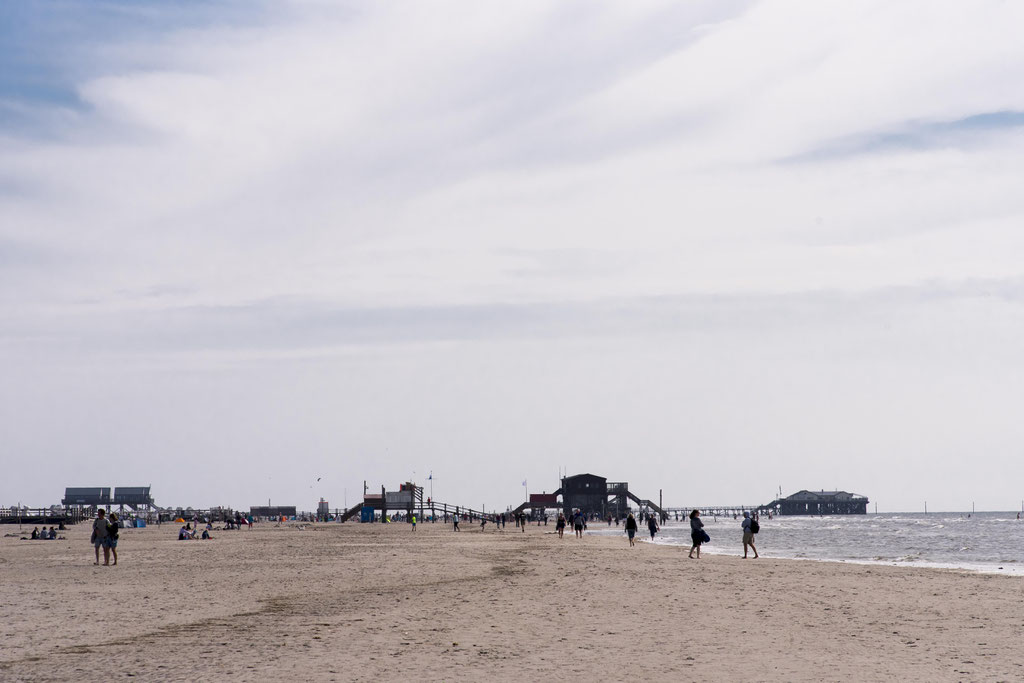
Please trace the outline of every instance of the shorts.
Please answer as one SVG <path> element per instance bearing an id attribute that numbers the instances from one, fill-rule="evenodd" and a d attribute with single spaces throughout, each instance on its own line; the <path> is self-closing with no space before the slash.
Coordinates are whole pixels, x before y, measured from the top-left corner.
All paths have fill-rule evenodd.
<path id="1" fill-rule="evenodd" d="M 754 534 L 751 532 L 743 532 L 743 544 L 753 544 L 754 540 Z"/>
<path id="2" fill-rule="evenodd" d="M 576 531 L 581 531 L 583 530 L 583 526 L 581 525 L 574 525 L 575 532 Z"/>
<path id="3" fill-rule="evenodd" d="M 704 541 L 703 540 L 703 533 L 699 531 L 691 532 L 691 537 L 693 546 L 697 546 L 701 545 Z"/>
<path id="4" fill-rule="evenodd" d="M 112 549 L 117 547 L 118 539 L 107 536 L 104 540 L 104 546 Z"/>
<path id="5" fill-rule="evenodd" d="M 632 529 L 627 529 L 627 534 L 629 539 L 633 539 L 635 536 L 636 531 Z"/>

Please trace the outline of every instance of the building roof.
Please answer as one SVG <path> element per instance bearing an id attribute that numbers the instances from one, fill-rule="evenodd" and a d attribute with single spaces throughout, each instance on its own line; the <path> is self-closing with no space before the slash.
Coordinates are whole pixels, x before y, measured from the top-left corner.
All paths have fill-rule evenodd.
<path id="1" fill-rule="evenodd" d="M 845 501 L 859 499 L 866 499 L 866 497 L 861 495 L 844 491 L 816 491 L 802 490 L 784 498 L 784 500 L 799 501 Z"/>
<path id="2" fill-rule="evenodd" d="M 568 480 L 572 480 L 586 477 L 589 478 L 599 479 L 607 482 L 607 478 L 596 475 L 589 473 L 583 473 L 564 477 L 564 479 Z"/>

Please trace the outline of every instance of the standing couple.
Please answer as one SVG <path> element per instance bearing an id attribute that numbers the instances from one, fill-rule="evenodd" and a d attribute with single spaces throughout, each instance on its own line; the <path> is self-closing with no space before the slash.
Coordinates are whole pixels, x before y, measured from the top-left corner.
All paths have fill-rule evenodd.
<path id="1" fill-rule="evenodd" d="M 99 565 L 99 553 L 102 546 L 104 557 L 104 565 L 110 565 L 110 557 L 113 553 L 113 565 L 117 565 L 117 553 L 116 549 L 119 535 L 119 529 L 116 513 L 111 513 L 108 521 L 106 517 L 105 509 L 98 509 L 97 517 L 94 521 L 91 541 L 94 545 L 96 560 L 94 564 Z"/>

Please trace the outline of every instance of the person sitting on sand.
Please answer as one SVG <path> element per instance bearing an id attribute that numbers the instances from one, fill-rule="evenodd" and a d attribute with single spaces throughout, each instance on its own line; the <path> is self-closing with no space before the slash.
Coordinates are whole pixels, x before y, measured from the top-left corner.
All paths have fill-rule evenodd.
<path id="1" fill-rule="evenodd" d="M 39 538 L 39 532 L 38 527 L 35 527 L 31 533 L 31 540 L 38 540 Z"/>
<path id="2" fill-rule="evenodd" d="M 212 537 L 209 532 L 209 528 L 203 530 L 202 535 L 202 540 L 208 540 L 212 539 Z"/>
<path id="3" fill-rule="evenodd" d="M 635 547 L 635 535 L 637 531 L 637 522 L 633 514 L 630 512 L 626 518 L 625 527 L 624 527 L 628 537 L 630 547 Z"/>
<path id="4" fill-rule="evenodd" d="M 49 539 L 54 540 L 58 539 L 57 538 L 57 533 L 54 527 L 52 526 L 51 525 L 49 532 Z"/>
<path id="5" fill-rule="evenodd" d="M 179 535 L 178 540 L 188 540 L 192 538 L 192 534 L 187 525 L 182 527 L 179 531 Z"/>

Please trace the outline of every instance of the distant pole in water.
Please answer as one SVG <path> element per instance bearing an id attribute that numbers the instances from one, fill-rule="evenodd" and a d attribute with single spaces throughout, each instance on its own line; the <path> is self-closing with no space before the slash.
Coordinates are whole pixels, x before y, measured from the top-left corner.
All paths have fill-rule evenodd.
<path id="1" fill-rule="evenodd" d="M 972 503 L 972 515 L 975 511 L 975 504 L 973 500 Z"/>
<path id="2" fill-rule="evenodd" d="M 927 513 L 927 503 L 925 500 L 924 505 L 924 511 L 926 515 Z"/>

